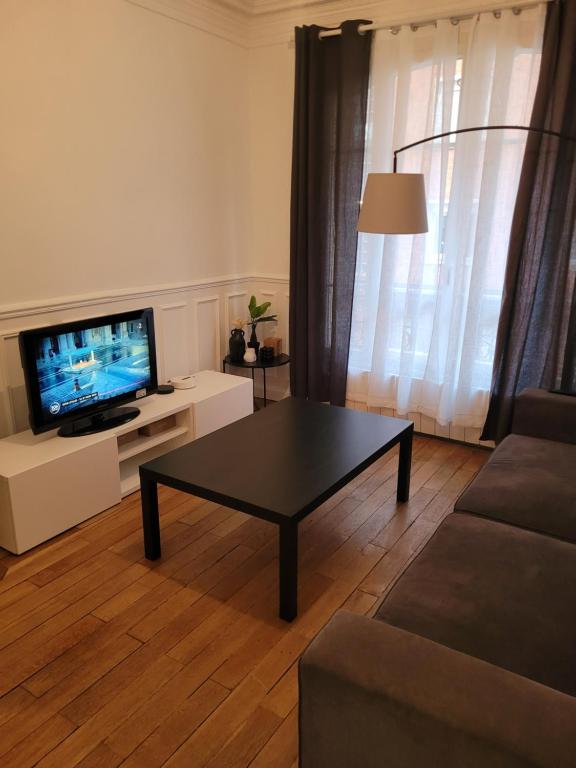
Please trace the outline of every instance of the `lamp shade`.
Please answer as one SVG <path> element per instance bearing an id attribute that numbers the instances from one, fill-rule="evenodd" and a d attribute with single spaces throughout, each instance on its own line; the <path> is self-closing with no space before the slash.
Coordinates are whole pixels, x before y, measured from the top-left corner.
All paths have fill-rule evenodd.
<path id="1" fill-rule="evenodd" d="M 413 234 L 424 233 L 428 231 L 424 178 L 422 174 L 396 173 L 377 173 L 368 175 L 357 228 L 360 233 Z"/>

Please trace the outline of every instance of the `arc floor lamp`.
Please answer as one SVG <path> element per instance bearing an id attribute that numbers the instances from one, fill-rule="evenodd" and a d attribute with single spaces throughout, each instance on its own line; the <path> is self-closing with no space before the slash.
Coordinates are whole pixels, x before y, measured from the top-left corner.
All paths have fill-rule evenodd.
<path id="1" fill-rule="evenodd" d="M 565 140 L 576 142 L 575 138 L 555 131 L 516 125 L 494 125 L 458 129 L 434 135 L 409 144 L 394 151 L 393 173 L 372 173 L 368 175 L 358 222 L 357 231 L 365 233 L 392 234 L 416 234 L 428 232 L 424 178 L 423 174 L 405 173 L 397 173 L 397 159 L 399 154 L 409 149 L 431 141 L 453 135 L 479 131 L 502 130 L 519 130 L 553 136 Z"/>

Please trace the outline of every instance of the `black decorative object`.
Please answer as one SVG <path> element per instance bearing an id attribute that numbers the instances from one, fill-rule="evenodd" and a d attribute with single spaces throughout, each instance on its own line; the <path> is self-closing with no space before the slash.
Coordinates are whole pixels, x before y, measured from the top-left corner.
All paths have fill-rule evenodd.
<path id="1" fill-rule="evenodd" d="M 271 304 L 271 302 L 267 301 L 260 305 L 257 304 L 256 296 L 252 295 L 248 306 L 250 317 L 250 319 L 247 324 L 251 324 L 252 330 L 248 347 L 254 348 L 257 358 L 260 344 L 257 338 L 256 331 L 256 325 L 259 323 L 272 321 L 276 320 L 277 315 L 265 315 Z"/>
<path id="2" fill-rule="evenodd" d="M 246 349 L 245 335 L 243 330 L 240 328 L 234 328 L 231 332 L 229 343 L 230 358 L 233 363 L 242 363 L 244 354 Z"/>
<path id="3" fill-rule="evenodd" d="M 256 354 L 258 357 L 258 353 L 260 344 L 257 338 L 256 331 L 256 323 L 252 323 L 252 330 L 248 346 L 255 349 Z"/>
<path id="4" fill-rule="evenodd" d="M 262 346 L 259 351 L 259 358 L 261 362 L 266 363 L 272 362 L 274 358 L 274 348 L 267 346 Z"/>

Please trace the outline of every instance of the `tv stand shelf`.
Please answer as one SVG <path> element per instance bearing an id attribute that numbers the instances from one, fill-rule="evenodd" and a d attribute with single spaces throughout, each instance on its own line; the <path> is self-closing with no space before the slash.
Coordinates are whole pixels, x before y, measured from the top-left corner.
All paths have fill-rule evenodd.
<path id="1" fill-rule="evenodd" d="M 211 371 L 196 373 L 197 387 L 186 390 L 177 390 L 169 395 L 154 395 L 137 402 L 141 414 L 131 421 L 106 431 L 87 436 L 61 438 L 54 432 L 37 435 L 27 431 L 0 440 L 0 546 L 16 554 L 20 554 L 117 503 L 125 496 L 139 489 L 139 465 L 251 413 L 253 408 L 252 382 L 248 379 Z"/>
<path id="2" fill-rule="evenodd" d="M 140 454 L 149 449 L 189 433 L 190 429 L 186 426 L 175 426 L 158 434 L 149 436 L 141 436 L 136 438 L 124 447 L 119 447 L 118 451 L 119 463 L 121 464 L 128 459 Z"/>

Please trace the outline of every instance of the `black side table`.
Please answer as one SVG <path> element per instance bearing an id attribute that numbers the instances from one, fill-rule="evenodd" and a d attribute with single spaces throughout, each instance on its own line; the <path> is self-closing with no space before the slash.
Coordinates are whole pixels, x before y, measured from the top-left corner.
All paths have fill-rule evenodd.
<path id="1" fill-rule="evenodd" d="M 229 354 L 224 358 L 222 366 L 224 374 L 226 371 L 226 366 L 228 366 L 251 369 L 252 379 L 254 383 L 254 369 L 262 369 L 263 373 L 264 403 L 265 408 L 267 404 L 266 373 L 266 369 L 278 367 L 288 364 L 290 361 L 290 357 L 284 353 L 273 358 L 272 361 L 267 362 L 263 362 L 257 359 L 255 362 L 232 362 Z"/>

